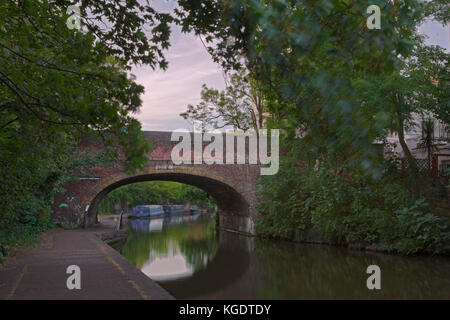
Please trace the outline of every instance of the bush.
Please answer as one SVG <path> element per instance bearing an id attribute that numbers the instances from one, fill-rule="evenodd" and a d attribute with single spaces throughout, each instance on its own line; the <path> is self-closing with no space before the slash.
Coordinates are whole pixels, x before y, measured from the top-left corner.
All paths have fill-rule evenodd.
<path id="1" fill-rule="evenodd" d="M 336 173 L 335 169 L 323 165 L 319 170 L 305 168 L 301 170 L 291 165 L 284 165 L 276 177 L 264 177 L 259 183 L 258 192 L 262 202 L 255 208 L 261 213 L 261 217 L 256 223 L 256 232 L 263 236 L 312 241 L 323 241 L 334 244 L 347 245 L 370 246 L 385 250 L 408 254 L 422 252 L 449 253 L 450 227 L 449 218 L 439 217 L 431 213 L 429 204 L 425 199 L 413 197 L 404 186 L 390 175 L 380 179 L 374 179 L 355 170 L 347 168 Z"/>
<path id="2" fill-rule="evenodd" d="M 411 207 L 399 209 L 395 211 L 396 225 L 395 223 L 396 230 L 395 234 L 400 236 L 394 243 L 394 249 L 408 254 L 423 251 L 431 251 L 437 253 L 443 253 L 450 252 L 450 228 L 447 218 L 436 216 L 428 212 L 428 205 L 424 199 L 418 199 Z"/>

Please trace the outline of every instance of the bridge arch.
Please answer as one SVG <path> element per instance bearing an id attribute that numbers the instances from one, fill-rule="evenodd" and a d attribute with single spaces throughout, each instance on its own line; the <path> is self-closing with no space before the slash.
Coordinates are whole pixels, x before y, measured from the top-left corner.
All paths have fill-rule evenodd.
<path id="1" fill-rule="evenodd" d="M 111 175 L 103 179 L 88 191 L 84 201 L 83 206 L 89 205 L 89 209 L 86 217 L 86 226 L 91 226 L 95 223 L 98 207 L 103 197 L 113 190 L 125 185 L 133 183 L 149 181 L 169 181 L 178 182 L 194 186 L 203 190 L 211 196 L 217 204 L 220 224 L 224 227 L 241 231 L 252 233 L 253 225 L 251 217 L 251 207 L 252 199 L 247 196 L 248 192 L 242 184 L 236 184 L 232 176 L 224 174 L 220 174 L 217 169 L 213 170 L 208 166 L 197 166 L 191 165 L 171 166 L 159 165 L 148 167 L 146 171 L 132 175 L 127 174 L 123 172 Z M 160 167 L 170 167 L 171 169 L 160 170 Z"/>
<path id="2" fill-rule="evenodd" d="M 153 149 L 148 155 L 149 160 L 144 170 L 135 174 L 128 174 L 123 171 L 123 164 L 120 159 L 111 166 L 106 167 L 102 165 L 91 169 L 88 177 L 82 175 L 80 180 L 71 180 L 64 185 L 64 191 L 56 196 L 52 208 L 52 221 L 58 224 L 82 227 L 87 221 L 87 227 L 94 223 L 99 202 L 109 192 L 123 185 L 136 182 L 161 180 L 185 183 L 201 188 L 214 198 L 219 207 L 219 224 L 224 228 L 247 233 L 254 233 L 254 221 L 258 218 L 258 214 L 251 206 L 257 202 L 255 191 L 256 182 L 260 174 L 260 166 L 256 164 L 187 164 L 175 165 L 171 159 L 171 152 L 177 142 L 171 140 L 171 132 L 143 131 L 145 139 L 153 143 Z M 81 139 L 78 149 L 96 152 L 103 150 L 104 146 L 101 140 L 89 136 Z M 85 209 L 88 204 L 89 209 L 85 220 Z M 226 154 L 226 144 L 222 153 Z M 248 147 L 245 154 L 248 159 Z"/>

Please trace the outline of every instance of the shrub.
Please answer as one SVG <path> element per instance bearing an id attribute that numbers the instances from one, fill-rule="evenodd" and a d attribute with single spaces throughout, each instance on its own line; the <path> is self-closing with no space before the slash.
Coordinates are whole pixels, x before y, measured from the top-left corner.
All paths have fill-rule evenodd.
<path id="1" fill-rule="evenodd" d="M 375 246 L 382 249 L 407 254 L 412 254 L 420 252 L 449 253 L 450 227 L 449 218 L 439 217 L 431 213 L 430 206 L 426 199 L 413 197 L 406 187 L 402 185 L 401 180 L 392 179 L 392 174 L 377 180 L 349 167 L 338 172 L 334 169 L 324 165 L 319 169 L 305 168 L 301 170 L 291 165 L 286 165 L 281 167 L 277 177 L 265 177 L 259 183 L 257 191 L 262 201 L 255 207 L 261 213 L 261 217 L 256 223 L 256 232 L 263 236 L 282 238 L 312 240 L 344 245 Z"/>

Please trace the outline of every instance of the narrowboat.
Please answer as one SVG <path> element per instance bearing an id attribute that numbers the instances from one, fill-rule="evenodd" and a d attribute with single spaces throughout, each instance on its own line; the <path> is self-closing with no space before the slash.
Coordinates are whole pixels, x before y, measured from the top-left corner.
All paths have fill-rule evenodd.
<path id="1" fill-rule="evenodd" d="M 133 207 L 131 212 L 130 217 L 148 217 L 164 215 L 168 215 L 174 213 L 180 213 L 184 211 L 184 206 L 182 205 L 141 205 Z"/>
<path id="2" fill-rule="evenodd" d="M 179 213 L 184 211 L 184 206 L 182 205 L 170 205 L 171 209 L 171 213 Z"/>
<path id="3" fill-rule="evenodd" d="M 159 205 L 139 205 L 141 206 L 136 206 L 132 208 L 131 216 L 134 217 L 148 217 L 155 216 L 164 215 L 165 213 L 163 206 Z"/>

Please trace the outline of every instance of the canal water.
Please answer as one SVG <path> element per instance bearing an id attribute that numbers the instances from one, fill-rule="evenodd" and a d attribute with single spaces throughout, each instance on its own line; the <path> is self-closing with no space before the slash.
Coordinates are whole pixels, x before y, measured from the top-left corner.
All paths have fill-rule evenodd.
<path id="1" fill-rule="evenodd" d="M 214 219 L 197 214 L 154 219 L 130 220 L 130 231 L 125 245 L 121 250 L 123 255 L 149 277 L 156 281 L 176 298 L 181 299 L 450 299 L 450 258 L 426 256 L 412 257 L 356 251 L 330 246 L 302 244 L 283 241 L 264 240 L 228 232 L 215 230 Z M 378 265 L 381 270 L 381 290 L 369 290 L 365 284 L 369 276 L 366 272 L 368 265 Z"/>

